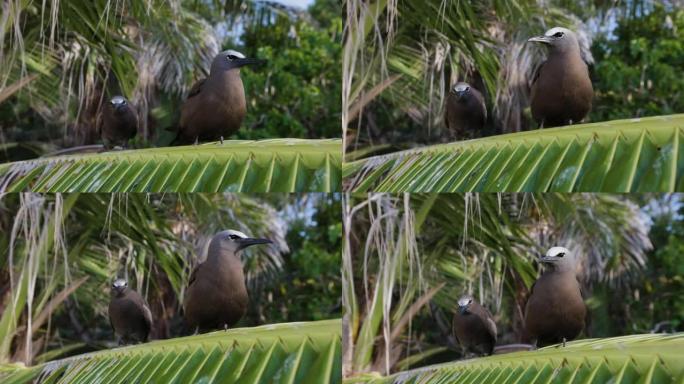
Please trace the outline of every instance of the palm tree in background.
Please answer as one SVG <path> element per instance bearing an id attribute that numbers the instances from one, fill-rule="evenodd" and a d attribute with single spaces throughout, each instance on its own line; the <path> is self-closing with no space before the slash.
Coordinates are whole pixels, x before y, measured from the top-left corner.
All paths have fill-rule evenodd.
<path id="1" fill-rule="evenodd" d="M 630 283 L 644 265 L 646 252 L 651 248 L 646 221 L 638 206 L 626 198 L 611 195 L 569 194 L 518 195 L 514 194 L 468 194 L 398 195 L 377 194 L 366 197 L 350 197 L 344 201 L 345 244 L 343 252 L 343 299 L 345 307 L 344 334 L 347 341 L 343 353 L 344 375 L 377 370 L 383 374 L 406 369 L 456 346 L 450 331 L 451 316 L 458 297 L 467 291 L 491 309 L 501 330 L 500 343 L 517 343 L 521 333 L 524 304 L 531 286 L 538 274 L 537 257 L 549 247 L 561 244 L 582 255 L 583 264 L 579 273 L 586 295 L 591 296 L 592 286 L 605 283 L 625 294 L 630 292 Z M 438 340 L 429 339 L 429 330 L 437 328 Z"/>
<path id="2" fill-rule="evenodd" d="M 269 238 L 275 245 L 245 252 L 243 258 L 248 289 L 252 298 L 246 322 L 259 324 L 265 285 L 279 277 L 283 264 L 283 254 L 290 252 L 285 239 L 289 223 L 268 200 L 235 195 L 176 194 L 164 195 L 123 194 L 81 194 L 64 195 L 14 194 L 1 199 L 0 245 L 8 254 L 0 259 L 0 361 L 22 361 L 27 364 L 49 360 L 59 355 L 102 348 L 106 346 L 104 340 L 112 340 L 107 321 L 108 288 L 115 277 L 123 277 L 149 301 L 155 320 L 153 337 L 167 338 L 180 332 L 180 305 L 191 269 L 204 258 L 206 246 L 216 232 L 229 228 L 241 230 L 253 236 Z M 296 204 L 298 199 L 282 197 L 284 206 Z"/>
<path id="3" fill-rule="evenodd" d="M 11 0 L 3 3 L 0 25 L 0 104 L 12 96 L 17 98 L 17 106 L 7 106 L 4 112 L 27 123 L 22 125 L 44 127 L 26 132 L 5 131 L 3 141 L 52 140 L 65 147 L 92 143 L 97 140 L 96 121 L 103 101 L 117 94 L 124 94 L 137 107 L 140 118 L 139 134 L 146 141 L 157 139 L 165 129 L 174 129 L 176 104 L 183 99 L 192 84 L 198 79 L 207 75 L 211 61 L 225 43 L 239 44 L 233 31 L 253 25 L 273 23 L 275 14 L 287 14 L 293 17 L 305 17 L 293 9 L 271 2 L 243 0 L 217 1 L 152 0 L 120 2 L 111 0 L 26 2 Z M 64 128 L 59 133 L 46 130 L 56 123 Z"/>
<path id="4" fill-rule="evenodd" d="M 619 18 L 639 17 L 653 8 L 655 2 L 646 0 L 612 1 L 519 0 L 505 1 L 492 0 L 472 2 L 437 0 L 418 1 L 346 0 L 344 4 L 347 22 L 345 29 L 343 73 L 343 127 L 347 160 L 353 160 L 391 149 L 441 141 L 443 106 L 448 87 L 457 81 L 468 81 L 484 93 L 491 116 L 486 135 L 523 131 L 533 124 L 529 111 L 529 86 L 532 73 L 544 57 L 541 50 L 526 43 L 527 39 L 557 25 L 565 26 L 578 32 L 584 60 L 591 65 L 594 60 L 589 49 L 595 34 L 608 32 Z M 676 8 L 678 1 L 662 1 Z"/>

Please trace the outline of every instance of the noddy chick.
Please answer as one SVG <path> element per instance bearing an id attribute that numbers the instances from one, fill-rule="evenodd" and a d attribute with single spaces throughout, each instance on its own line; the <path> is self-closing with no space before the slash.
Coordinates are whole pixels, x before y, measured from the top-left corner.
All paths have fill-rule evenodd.
<path id="1" fill-rule="evenodd" d="M 469 351 L 473 352 L 479 355 L 491 355 L 497 340 L 497 328 L 490 312 L 485 308 L 481 306 L 469 295 L 465 295 L 458 299 L 459 308 L 453 319 L 453 333 L 465 353 Z"/>
<path id="2" fill-rule="evenodd" d="M 262 59 L 246 58 L 242 53 L 232 50 L 228 50 L 217 54 L 212 63 L 209 76 L 200 80 L 193 85 L 185 102 L 182 107 L 179 131 L 176 138 L 172 144 L 189 144 L 200 141 L 218 140 L 222 142 L 224 137 L 228 137 L 238 130 L 246 113 L 246 102 L 243 84 L 240 75 L 240 68 L 247 65 L 263 63 Z"/>
<path id="3" fill-rule="evenodd" d="M 584 328 L 586 311 L 586 307 L 581 296 L 580 286 L 576 276 L 577 257 L 567 249 L 562 247 L 552 247 L 540 261 L 549 267 L 534 284 L 526 306 L 524 324 L 531 343 L 542 346 L 564 342 L 576 338 Z"/>
<path id="4" fill-rule="evenodd" d="M 531 93 L 531 108 L 534 119 L 540 124 L 540 128 L 566 125 L 580 122 L 589 112 L 591 108 L 593 95 L 593 89 L 589 74 L 587 65 L 581 57 L 579 43 L 574 32 L 565 28 L 557 27 L 549 30 L 542 36 L 530 38 L 527 42 L 535 42 L 547 45 L 549 49 L 548 58 L 538 69 L 533 78 Z"/>
<path id="5" fill-rule="evenodd" d="M 147 342 L 152 325 L 152 315 L 150 310 L 141 295 L 135 291 L 128 288 L 127 283 L 124 279 L 116 279 L 112 285 L 111 292 L 111 299 L 108 308 L 110 323 L 116 334 L 119 338 L 119 344 L 129 344 L 135 342 Z"/>
<path id="6" fill-rule="evenodd" d="M 242 263 L 238 253 L 250 245 L 271 243 L 269 239 L 250 238 L 240 231 L 232 230 L 228 230 L 217 233 L 212 239 L 209 245 L 206 261 L 200 264 L 192 271 L 184 302 L 184 314 L 186 323 L 189 329 L 203 332 L 231 327 L 245 314 L 248 302 L 248 294 L 246 289 Z"/>
<path id="7" fill-rule="evenodd" d="M 459 82 L 450 89 L 446 102 L 445 115 L 445 123 L 449 132 L 450 139 L 456 139 L 473 138 L 480 135 L 487 119 L 487 111 L 483 96 L 478 90 L 472 87 L 467 83 L 463 82 Z"/>
<path id="8" fill-rule="evenodd" d="M 100 134 L 106 149 L 111 149 L 117 145 L 126 148 L 129 140 L 136 136 L 138 125 L 138 121 L 137 112 L 123 96 L 114 96 L 104 107 L 100 122 Z"/>

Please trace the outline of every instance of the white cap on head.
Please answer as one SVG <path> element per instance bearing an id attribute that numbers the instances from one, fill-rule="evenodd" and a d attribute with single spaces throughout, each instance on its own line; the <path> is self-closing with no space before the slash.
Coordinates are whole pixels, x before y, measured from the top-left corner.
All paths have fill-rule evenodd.
<path id="1" fill-rule="evenodd" d="M 570 34 L 574 33 L 570 30 L 566 28 L 560 27 L 555 27 L 546 31 L 544 35 L 548 37 L 554 37 L 554 35 L 560 32 L 564 35 L 566 34 Z"/>
<path id="2" fill-rule="evenodd" d="M 120 279 L 116 279 L 113 283 L 113 287 L 118 288 L 126 287 L 127 285 L 127 283 L 125 279 L 119 278 Z"/>
<path id="3" fill-rule="evenodd" d="M 472 296 L 468 295 L 462 295 L 458 300 L 458 304 L 460 307 L 464 307 L 472 303 Z"/>
<path id="4" fill-rule="evenodd" d="M 570 251 L 566 248 L 558 246 L 556 246 L 549 249 L 546 254 L 547 257 L 563 257 L 568 254 L 570 254 Z"/>
<path id="5" fill-rule="evenodd" d="M 248 238 L 248 236 L 244 233 L 240 231 L 230 229 L 222 232 L 226 234 L 226 235 L 231 236 L 231 235 L 240 237 L 241 238 Z"/>
<path id="6" fill-rule="evenodd" d="M 125 98 L 121 96 L 115 96 L 109 101 L 113 104 L 116 105 L 125 104 L 126 102 Z"/>
<path id="7" fill-rule="evenodd" d="M 471 87 L 470 86 L 468 83 L 462 82 L 458 82 L 460 83 L 455 84 L 453 88 L 454 91 L 457 92 L 462 92 L 467 90 Z"/>
<path id="8" fill-rule="evenodd" d="M 234 56 L 240 59 L 244 59 L 245 57 L 245 55 L 237 51 L 233 50 L 226 50 L 224 52 L 226 56 Z"/>

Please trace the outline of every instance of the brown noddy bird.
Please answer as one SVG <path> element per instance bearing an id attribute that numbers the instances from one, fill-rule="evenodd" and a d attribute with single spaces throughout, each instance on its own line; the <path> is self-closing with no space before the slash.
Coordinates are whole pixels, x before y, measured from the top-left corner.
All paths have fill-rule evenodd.
<path id="1" fill-rule="evenodd" d="M 463 82 L 459 82 L 450 89 L 446 102 L 445 115 L 444 119 L 449 132 L 450 139 L 474 138 L 481 134 L 487 118 L 487 111 L 483 96 L 478 90 L 472 87 L 467 83 Z"/>
<path id="2" fill-rule="evenodd" d="M 197 330 L 203 332 L 231 327 L 245 314 L 248 302 L 248 293 L 246 288 L 242 262 L 237 253 L 251 245 L 271 243 L 269 239 L 250 238 L 240 231 L 232 230 L 228 230 L 217 233 L 212 239 L 208 248 L 206 260 L 195 267 L 191 274 L 183 305 L 186 324 L 190 330 Z"/>
<path id="3" fill-rule="evenodd" d="M 454 314 L 453 323 L 453 333 L 465 353 L 471 351 L 481 355 L 491 355 L 497 340 L 497 328 L 490 312 L 485 308 L 480 305 L 470 295 L 465 295 L 458 299 L 459 310 Z"/>
<path id="4" fill-rule="evenodd" d="M 525 310 L 525 329 L 530 342 L 539 346 L 543 346 L 571 340 L 577 337 L 583 329 L 585 324 L 586 307 L 581 295 L 580 285 L 576 277 L 577 257 L 567 249 L 562 247 L 552 247 L 540 261 L 549 267 L 533 285 Z"/>
<path id="5" fill-rule="evenodd" d="M 531 108 L 534 119 L 540 124 L 540 128 L 566 125 L 580 122 L 589 112 L 591 108 L 593 95 L 593 89 L 587 65 L 581 56 L 578 40 L 574 32 L 568 29 L 560 27 L 556 27 L 547 31 L 544 35 L 531 38 L 527 42 L 537 42 L 549 46 L 548 58 L 537 70 L 533 78 L 531 93 Z"/>
<path id="6" fill-rule="evenodd" d="M 100 132 L 105 148 L 110 149 L 117 145 L 126 148 L 129 140 L 136 136 L 138 125 L 138 119 L 136 111 L 124 97 L 120 96 L 114 96 L 104 107 L 100 123 Z"/>
<path id="7" fill-rule="evenodd" d="M 180 126 L 177 135 L 172 144 L 189 144 L 201 141 L 218 140 L 222 142 L 224 137 L 228 137 L 238 130 L 246 113 L 246 102 L 243 84 L 240 75 L 240 68 L 246 65 L 259 64 L 264 61 L 253 58 L 246 58 L 242 53 L 232 50 L 228 50 L 217 54 L 212 63 L 209 76 L 200 80 L 193 85 L 181 110 Z"/>
<path id="8" fill-rule="evenodd" d="M 150 310 L 141 295 L 128 287 L 125 279 L 118 279 L 113 282 L 111 293 L 111 298 L 108 309 L 110 323 L 116 334 L 119 338 L 119 344 L 129 344 L 135 342 L 147 342 L 152 325 L 152 315 Z"/>

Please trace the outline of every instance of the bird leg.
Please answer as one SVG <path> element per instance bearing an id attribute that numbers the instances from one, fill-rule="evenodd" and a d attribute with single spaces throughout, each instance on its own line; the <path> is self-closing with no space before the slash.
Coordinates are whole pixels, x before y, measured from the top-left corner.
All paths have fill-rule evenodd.
<path id="1" fill-rule="evenodd" d="M 220 135 L 220 144 L 223 145 L 224 140 L 222 135 L 221 137 Z"/>
<path id="2" fill-rule="evenodd" d="M 562 342 L 562 346 L 565 347 L 566 345 L 566 339 L 567 338 L 563 337 Z"/>
<path id="3" fill-rule="evenodd" d="M 194 145 L 198 145 L 199 144 L 198 139 L 198 137 L 196 137 L 195 140 Z"/>
<path id="4" fill-rule="evenodd" d="M 224 323 L 224 331 L 227 332 L 228 328 L 228 327 L 227 323 Z"/>

